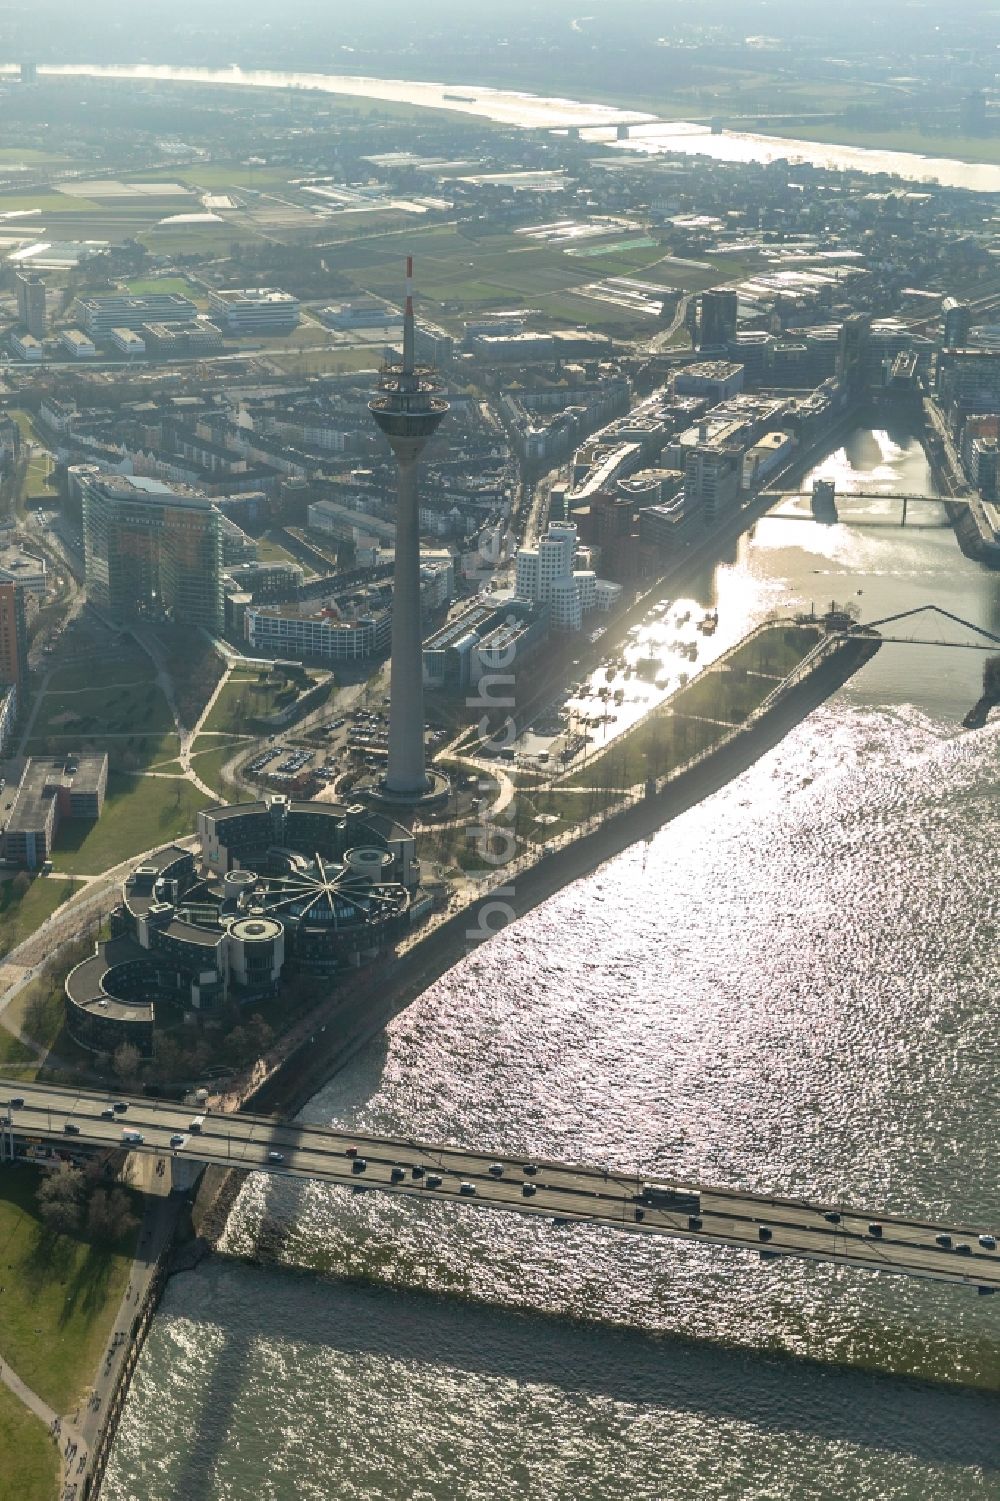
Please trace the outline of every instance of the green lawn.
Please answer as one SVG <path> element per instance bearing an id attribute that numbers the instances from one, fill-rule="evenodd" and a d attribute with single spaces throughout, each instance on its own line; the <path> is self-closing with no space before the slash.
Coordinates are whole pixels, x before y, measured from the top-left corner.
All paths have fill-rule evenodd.
<path id="1" fill-rule="evenodd" d="M 25 479 L 25 499 L 51 498 L 53 493 L 49 481 L 54 468 L 54 461 L 48 452 L 33 454 L 28 463 Z"/>
<path id="2" fill-rule="evenodd" d="M 130 857 L 194 831 L 196 814 L 208 801 L 192 784 L 183 780 L 133 776 L 113 772 L 109 775 L 107 800 L 100 820 L 95 824 L 80 820 L 68 820 L 61 825 L 53 854 L 54 865 L 60 870 L 97 874 Z"/>
<path id="3" fill-rule="evenodd" d="M 159 755 L 157 743 L 167 737 L 173 738 L 174 718 L 147 659 L 145 663 L 115 663 L 109 679 L 94 681 L 100 669 L 84 674 L 77 668 L 64 668 L 54 676 L 42 698 L 32 732 L 32 741 L 53 739 L 55 749 L 85 740 L 101 740 L 112 736 L 117 743 L 104 747 L 111 755 L 132 737 L 137 737 L 137 752 L 144 764 L 149 756 L 162 761 L 177 753 L 175 743 Z"/>
<path id="4" fill-rule="evenodd" d="M 227 802 L 236 801 L 247 795 L 222 775 L 222 769 L 241 748 L 249 749 L 249 742 L 237 740 L 220 743 L 209 738 L 199 736 L 198 745 L 204 744 L 204 749 L 195 749 L 192 755 L 192 767 L 202 781 L 216 790 L 221 799 Z"/>
<path id="5" fill-rule="evenodd" d="M 314 569 L 294 556 L 278 541 L 273 538 L 269 533 L 265 533 L 258 540 L 258 554 L 261 561 L 289 563 L 302 567 L 305 576 L 316 576 Z"/>
<path id="6" fill-rule="evenodd" d="M 54 671 L 47 691 L 42 695 L 27 752 L 31 754 L 58 754 L 71 750 L 107 751 L 112 769 L 135 775 L 150 765 L 176 758 L 179 742 L 168 703 L 155 679 L 147 657 L 139 657 L 103 667 L 98 663 L 83 674 L 78 666 Z"/>
<path id="7" fill-rule="evenodd" d="M 20 430 L 22 439 L 30 443 L 44 443 L 34 426 L 32 418 L 28 412 L 18 409 L 13 409 L 10 413 Z"/>
<path id="8" fill-rule="evenodd" d="M 203 727 L 207 731 L 215 731 L 232 734 L 248 733 L 251 718 L 272 714 L 279 705 L 279 697 L 284 690 L 278 686 L 260 683 L 256 672 L 234 671 L 220 693 Z"/>
<path id="9" fill-rule="evenodd" d="M 1000 137 L 971 137 L 958 134 L 924 133 L 915 126 L 898 128 L 884 127 L 855 127 L 833 122 L 819 125 L 781 126 L 768 126 L 768 134 L 836 145 L 855 146 L 878 150 L 896 151 L 990 165 L 1000 164 Z"/>
<path id="10" fill-rule="evenodd" d="M 381 354 L 373 349 L 357 348 L 331 348 L 319 350 L 283 352 L 269 356 L 270 361 L 286 374 L 297 375 L 346 374 L 366 371 L 377 372 L 381 362 Z"/>
<path id="11" fill-rule="evenodd" d="M 0 1024 L 0 1065 L 5 1069 L 16 1068 L 18 1077 L 24 1077 L 22 1068 L 34 1068 L 38 1065 L 36 1055 L 23 1043 L 4 1027 Z"/>
<path id="12" fill-rule="evenodd" d="M 0 1326 L 0 1352 L 26 1383 L 61 1414 L 71 1409 L 95 1370 L 130 1273 L 136 1233 L 113 1250 L 98 1249 L 79 1237 L 55 1235 L 40 1224 L 35 1207 L 36 1174 L 29 1168 L 5 1166 L 0 1167 L 0 1261 L 3 1265 L 2 1322 Z M 14 1498 L 17 1493 L 4 1488 L 2 1494 Z"/>
<path id="13" fill-rule="evenodd" d="M 128 291 L 134 295 L 161 294 L 175 294 L 194 299 L 196 290 L 184 277 L 153 277 L 133 280 L 128 282 Z"/>
<path id="14" fill-rule="evenodd" d="M 43 1061 L 33 1054 L 28 1062 L 21 1056 L 7 1066 L 15 1069 L 17 1078 L 56 1082 L 60 1084 L 73 1083 L 73 1070 L 81 1070 L 89 1084 L 92 1080 L 94 1057 L 75 1042 L 66 1029 L 64 977 L 78 963 L 92 955 L 97 938 L 109 936 L 106 925 L 99 931 L 93 924 L 68 950 L 52 970 L 34 978 L 14 997 L 3 1015 L 9 1029 L 19 1028 L 39 1046 L 49 1050 L 49 1056 Z M 15 1049 L 21 1045 L 14 1038 Z"/>
<path id="15" fill-rule="evenodd" d="M 119 671 L 119 681 L 95 687 L 80 687 L 81 682 L 89 682 L 89 675 L 76 670 L 76 689 L 51 689 L 44 694 L 33 729 L 33 739 L 49 736 L 99 738 L 103 735 L 141 734 L 147 736 L 169 733 L 175 728 L 169 706 L 157 683 L 149 677 L 136 682 L 130 672 L 127 677 Z"/>
<path id="16" fill-rule="evenodd" d="M 65 901 L 78 889 L 79 883 L 73 881 L 35 877 L 24 896 L 19 898 L 15 886 L 15 880 L 4 881 L 0 887 L 0 953 L 7 953 L 30 935 Z"/>
<path id="17" fill-rule="evenodd" d="M 59 1469 L 58 1450 L 42 1422 L 27 1410 L 12 1393 L 0 1385 L 0 1472 L 3 1476 L 4 1494 L 19 1501 L 53 1501 L 58 1489 Z"/>
<path id="18" fill-rule="evenodd" d="M 148 656 L 137 648 L 133 651 L 126 647 L 124 655 L 117 649 L 115 661 L 104 663 L 94 661 L 87 664 L 85 683 L 81 681 L 81 672 L 79 666 L 66 666 L 53 669 L 46 692 L 51 695 L 61 690 L 75 690 L 85 686 L 90 692 L 100 687 L 111 688 L 126 684 L 136 684 L 142 686 L 153 683 L 154 672 Z"/>

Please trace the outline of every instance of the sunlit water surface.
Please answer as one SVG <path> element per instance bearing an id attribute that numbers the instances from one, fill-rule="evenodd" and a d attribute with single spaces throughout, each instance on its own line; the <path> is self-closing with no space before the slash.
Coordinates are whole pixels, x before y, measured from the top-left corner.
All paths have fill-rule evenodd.
<path id="1" fill-rule="evenodd" d="M 971 651 L 892 646 L 739 781 L 534 912 L 446 975 L 309 1104 L 309 1119 L 896 1209 L 984 1224 L 998 1220 L 996 1096 L 1000 724 L 969 735 L 957 723 L 977 695 L 983 657 Z M 273 1270 L 219 1261 L 171 1282 L 139 1366 L 102 1494 L 106 1501 L 287 1501 L 300 1497 L 603 1501 L 607 1498 L 839 1498 L 850 1492 L 926 1501 L 1000 1497 L 1000 1308 L 962 1289 L 568 1227 L 471 1209 L 252 1177 L 229 1223 L 228 1248 L 280 1258 Z M 889 504 L 850 526 L 767 518 L 697 595 L 732 633 L 774 605 L 853 599 L 868 620 L 931 601 L 995 630 L 1000 623 L 999 579 L 962 558 L 936 507 L 903 530 Z M 855 488 L 928 488 L 920 450 L 885 433 L 860 433 L 822 468 Z M 973 638 L 927 616 L 906 627 L 929 640 Z M 920 1385 L 915 1376 L 992 1387 L 992 1394 Z M 317 1266 L 335 1275 L 317 1280 L 294 1266 Z"/>

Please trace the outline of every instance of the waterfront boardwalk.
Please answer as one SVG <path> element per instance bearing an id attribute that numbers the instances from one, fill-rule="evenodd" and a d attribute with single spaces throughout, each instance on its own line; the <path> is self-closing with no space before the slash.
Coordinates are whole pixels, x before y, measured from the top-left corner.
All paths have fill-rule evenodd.
<path id="1" fill-rule="evenodd" d="M 451 1145 L 368 1136 L 245 1114 L 206 1115 L 200 1133 L 188 1129 L 199 1108 L 156 1100 L 0 1080 L 0 1160 L 16 1141 L 34 1140 L 101 1148 L 122 1148 L 124 1130 L 142 1134 L 142 1143 L 124 1144 L 128 1150 L 177 1163 L 207 1164 L 323 1181 L 354 1190 L 375 1190 L 545 1217 L 562 1230 L 581 1224 L 755 1250 L 766 1257 L 791 1256 L 964 1284 L 988 1293 L 1000 1290 L 1000 1251 L 979 1243 L 988 1230 L 941 1225 L 923 1219 L 700 1185 L 676 1185 L 701 1197 L 694 1224 L 689 1213 L 641 1203 L 642 1179 L 612 1170 L 472 1151 Z M 100 1114 L 115 1099 L 127 1109 L 110 1120 Z M 182 1136 L 183 1143 L 171 1148 L 170 1136 Z M 950 1237 L 951 1245 L 939 1245 L 937 1236 Z"/>

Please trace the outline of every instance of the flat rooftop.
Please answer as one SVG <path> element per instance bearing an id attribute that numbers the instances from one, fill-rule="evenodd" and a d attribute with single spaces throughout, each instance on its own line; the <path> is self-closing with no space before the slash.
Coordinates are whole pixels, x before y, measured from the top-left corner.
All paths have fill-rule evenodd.
<path id="1" fill-rule="evenodd" d="M 61 787 L 83 794 L 98 794 L 107 763 L 106 755 L 88 754 L 78 755 L 68 754 L 63 757 L 30 757 L 26 763 L 24 773 L 7 825 L 7 833 L 32 832 L 44 825 L 50 801 Z"/>

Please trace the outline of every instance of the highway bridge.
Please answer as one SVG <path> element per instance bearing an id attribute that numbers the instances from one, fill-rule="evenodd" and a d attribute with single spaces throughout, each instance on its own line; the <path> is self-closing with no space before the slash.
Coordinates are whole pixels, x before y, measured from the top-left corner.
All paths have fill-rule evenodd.
<path id="1" fill-rule="evenodd" d="M 700 1185 L 671 1185 L 686 1195 L 697 1196 L 697 1204 L 670 1205 L 646 1194 L 642 1178 L 608 1169 L 479 1152 L 447 1144 L 379 1137 L 243 1114 L 208 1114 L 194 1131 L 198 1108 L 145 1098 L 106 1094 L 0 1079 L 0 1162 L 26 1143 L 57 1143 L 68 1149 L 125 1150 L 158 1158 L 171 1173 L 187 1165 L 213 1164 L 329 1183 L 355 1191 L 371 1190 L 539 1216 L 560 1227 L 587 1224 L 643 1235 L 663 1236 L 754 1250 L 765 1258 L 796 1257 L 963 1284 L 987 1294 L 1000 1290 L 1000 1255 L 992 1231 L 939 1224 L 923 1219 Z"/>

